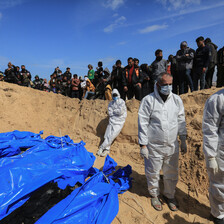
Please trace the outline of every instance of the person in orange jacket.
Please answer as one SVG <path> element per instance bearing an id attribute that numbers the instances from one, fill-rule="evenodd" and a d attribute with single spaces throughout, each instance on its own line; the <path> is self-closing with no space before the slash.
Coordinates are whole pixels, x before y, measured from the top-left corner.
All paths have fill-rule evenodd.
<path id="1" fill-rule="evenodd" d="M 88 79 L 86 81 L 86 87 L 84 91 L 84 99 L 88 99 L 90 96 L 94 96 L 95 94 L 95 88 L 91 81 Z"/>

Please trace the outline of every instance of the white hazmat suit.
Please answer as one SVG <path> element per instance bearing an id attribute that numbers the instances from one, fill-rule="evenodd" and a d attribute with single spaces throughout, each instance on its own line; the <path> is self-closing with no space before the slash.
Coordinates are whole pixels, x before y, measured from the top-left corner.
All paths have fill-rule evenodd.
<path id="1" fill-rule="evenodd" d="M 167 198 L 172 199 L 174 198 L 175 190 L 178 179 L 178 170 L 179 148 L 177 137 L 176 135 L 183 136 L 185 140 L 187 134 L 185 118 L 184 107 L 181 98 L 171 92 L 168 96 L 165 102 L 164 102 L 159 94 L 156 83 L 154 87 L 154 92 L 144 98 L 141 103 L 138 114 L 138 128 L 139 144 L 142 145 L 147 146 L 148 154 L 147 158 L 145 158 L 145 174 L 147 179 L 148 189 L 151 196 L 156 198 L 159 194 L 159 188 L 160 170 L 163 169 L 164 190 L 164 194 Z"/>
<path id="2" fill-rule="evenodd" d="M 99 148 L 97 155 L 104 156 L 105 156 L 108 154 L 109 154 L 111 144 L 119 134 L 121 131 L 124 125 L 126 117 L 127 117 L 127 109 L 124 100 L 120 98 L 120 95 L 117 89 L 114 89 L 112 92 L 112 97 L 114 94 L 117 95 L 117 99 L 110 102 L 108 106 L 109 119 L 109 123 L 106 129 L 106 131 L 104 137 L 104 141 Z"/>
<path id="3" fill-rule="evenodd" d="M 203 150 L 205 154 L 206 163 L 209 177 L 210 184 L 209 189 L 209 197 L 211 209 L 211 213 L 215 218 L 222 219 L 224 218 L 224 90 L 220 90 L 209 98 L 206 102 L 204 110 L 202 129 L 203 131 Z"/>

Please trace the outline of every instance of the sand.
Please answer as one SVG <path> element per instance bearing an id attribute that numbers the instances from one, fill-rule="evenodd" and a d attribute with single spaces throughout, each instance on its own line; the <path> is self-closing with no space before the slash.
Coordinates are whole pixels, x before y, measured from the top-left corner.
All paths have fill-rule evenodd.
<path id="1" fill-rule="evenodd" d="M 188 133 L 187 144 L 188 142 L 188 152 L 185 156 L 180 156 L 180 173 L 176 196 L 179 202 L 180 208 L 179 212 L 171 212 L 165 203 L 162 211 L 158 212 L 153 209 L 150 204 L 150 199 L 148 194 L 146 180 L 144 174 L 144 167 L 143 160 L 139 154 L 139 147 L 137 143 L 137 117 L 139 102 L 133 99 L 127 102 L 128 116 L 124 127 L 121 133 L 111 147 L 111 157 L 115 159 L 119 166 L 131 165 L 133 169 L 133 185 L 132 189 L 119 196 L 120 206 L 119 212 L 112 224 L 148 223 L 165 224 L 209 223 L 210 211 L 208 197 L 208 180 L 202 148 L 202 133 L 201 129 L 202 121 L 203 109 L 206 99 L 212 94 L 220 89 L 213 88 L 210 90 L 205 90 L 187 94 L 182 96 L 185 108 Z M 102 140 L 108 121 L 107 107 L 109 102 L 100 100 L 90 101 L 84 100 L 80 103 L 78 99 L 73 99 L 52 93 L 43 92 L 29 88 L 6 83 L 0 82 L 0 132 L 6 132 L 16 130 L 38 132 L 44 129 L 44 137 L 52 134 L 57 136 L 64 135 L 68 135 L 76 142 L 83 140 L 86 144 L 87 150 L 95 154 Z M 94 165 L 98 168 L 103 167 L 104 159 L 98 157 Z"/>

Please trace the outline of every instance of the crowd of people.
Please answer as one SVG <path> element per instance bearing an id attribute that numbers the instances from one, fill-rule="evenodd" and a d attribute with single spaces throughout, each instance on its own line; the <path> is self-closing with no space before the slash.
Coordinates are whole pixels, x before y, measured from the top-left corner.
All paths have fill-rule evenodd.
<path id="1" fill-rule="evenodd" d="M 80 77 L 76 74 L 72 75 L 69 66 L 63 74 L 59 67 L 55 69 L 49 80 L 43 79 L 36 75 L 33 82 L 31 74 L 23 64 L 21 67 L 15 66 L 9 61 L 8 66 L 4 73 L 0 71 L 0 81 L 15 83 L 19 85 L 30 87 L 40 90 L 61 94 L 69 97 L 83 99 L 101 99 L 112 100 L 112 90 L 117 89 L 120 95 L 123 100 L 135 98 L 140 100 L 150 93 L 154 92 L 154 85 L 158 76 L 162 72 L 167 72 L 173 76 L 173 81 L 172 92 L 179 95 L 191 91 L 197 91 L 200 85 L 200 89 L 211 88 L 213 81 L 213 76 L 215 72 L 215 68 L 217 65 L 217 79 L 216 86 L 220 87 L 224 86 L 224 47 L 217 50 L 218 47 L 208 38 L 204 39 L 202 36 L 195 39 L 198 47 L 196 51 L 189 47 L 186 41 L 181 42 L 180 48 L 175 55 L 169 55 L 168 60 L 163 59 L 163 51 L 159 49 L 155 51 L 155 60 L 150 64 L 139 64 L 139 59 L 135 58 L 129 57 L 127 61 L 127 66 L 123 67 L 121 61 L 117 60 L 111 71 L 107 68 L 103 68 L 103 62 L 99 61 L 98 66 L 94 71 L 92 64 L 88 64 L 88 73 L 84 78 Z"/>

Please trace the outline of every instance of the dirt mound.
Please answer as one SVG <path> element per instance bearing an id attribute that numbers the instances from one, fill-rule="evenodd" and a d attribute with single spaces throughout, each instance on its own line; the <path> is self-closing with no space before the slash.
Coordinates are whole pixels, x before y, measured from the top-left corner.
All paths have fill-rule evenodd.
<path id="1" fill-rule="evenodd" d="M 130 164 L 133 169 L 133 188 L 124 194 L 119 196 L 120 200 L 120 209 L 118 215 L 113 223 L 180 223 L 210 223 L 209 219 L 209 205 L 207 197 L 208 193 L 208 181 L 202 149 L 202 134 L 201 130 L 203 110 L 206 99 L 219 89 L 212 89 L 186 94 L 182 96 L 185 108 L 188 133 L 188 153 L 184 156 L 180 156 L 180 180 L 177 187 L 177 196 L 180 206 L 180 211 L 173 213 L 164 204 L 164 211 L 158 213 L 151 208 L 144 171 L 144 165 L 142 160 L 139 155 L 139 150 L 137 132 L 137 115 L 139 106 L 139 102 L 135 100 L 131 100 L 127 102 L 128 116 L 124 127 L 121 133 L 112 146 L 111 151 L 111 156 L 117 161 L 119 166 Z M 102 140 L 108 121 L 107 107 L 109 102 L 100 100 L 90 101 L 84 100 L 80 102 L 76 99 L 72 99 L 52 93 L 42 92 L 28 88 L 1 82 L 0 85 L 0 119 L 1 123 L 0 128 L 0 132 L 4 132 L 16 130 L 38 132 L 44 129 L 44 137 L 52 134 L 58 136 L 67 134 L 76 142 L 82 140 L 86 142 L 88 151 L 96 153 L 99 145 Z M 104 158 L 96 158 L 95 167 L 101 168 L 104 162 Z"/>

